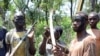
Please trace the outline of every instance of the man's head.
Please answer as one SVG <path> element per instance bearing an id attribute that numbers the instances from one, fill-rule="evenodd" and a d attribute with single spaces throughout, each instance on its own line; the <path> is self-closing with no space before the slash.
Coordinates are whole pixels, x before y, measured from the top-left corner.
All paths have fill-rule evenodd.
<path id="1" fill-rule="evenodd" d="M 18 12 L 16 14 L 15 12 L 13 23 L 14 21 L 15 26 L 17 27 L 21 27 L 25 26 L 25 18 L 23 14 L 24 13 Z"/>
<path id="2" fill-rule="evenodd" d="M 54 29 L 54 31 L 55 39 L 58 40 L 62 34 L 63 30 L 60 26 L 56 26 Z"/>
<path id="3" fill-rule="evenodd" d="M 80 32 L 86 29 L 87 24 L 88 16 L 86 13 L 82 12 L 78 12 L 78 14 L 77 12 L 73 18 L 72 25 L 74 31 L 76 32 Z"/>
<path id="4" fill-rule="evenodd" d="M 63 32 L 63 31 L 62 27 L 58 26 L 57 26 L 53 28 L 54 32 L 54 36 L 56 40 L 58 40 L 62 34 Z M 45 29 L 44 35 L 45 37 L 49 37 L 50 36 L 50 28 L 48 27 L 43 28 Z M 51 38 L 47 38 L 49 39 Z"/>
<path id="5" fill-rule="evenodd" d="M 94 12 L 91 12 L 88 16 L 88 21 L 92 29 L 93 28 L 98 28 L 96 26 L 99 21 L 99 18 L 98 13 Z"/>

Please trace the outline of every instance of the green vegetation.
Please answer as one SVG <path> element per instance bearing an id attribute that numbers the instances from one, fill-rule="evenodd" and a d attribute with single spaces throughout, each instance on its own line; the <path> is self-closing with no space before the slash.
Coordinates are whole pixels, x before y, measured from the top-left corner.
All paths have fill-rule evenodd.
<path id="1" fill-rule="evenodd" d="M 63 28 L 63 33 L 61 37 L 61 41 L 62 39 L 68 46 L 70 42 L 74 37 L 75 33 L 73 31 L 71 27 L 71 19 L 67 17 L 65 17 L 59 21 L 59 25 Z M 42 40 L 42 35 L 44 31 L 44 27 L 48 27 L 48 24 L 47 26 L 46 21 L 41 21 L 37 23 L 35 27 L 35 39 L 36 43 L 35 44 L 37 48 L 37 54 L 34 56 L 39 56 L 38 51 L 39 44 Z M 55 25 L 56 27 L 56 24 Z"/>
<path id="2" fill-rule="evenodd" d="M 71 15 L 64 12 L 66 11 L 60 9 L 62 9 L 62 6 L 64 6 L 65 2 L 69 2 L 69 3 L 72 1 L 68 0 L 0 0 L 0 27 L 1 25 L 6 26 L 6 27 L 8 30 L 8 31 L 12 28 L 14 28 L 14 26 L 11 20 L 13 19 L 13 16 L 16 11 L 22 11 L 23 14 L 24 12 L 26 19 L 26 27 L 29 28 L 30 28 L 31 24 L 35 22 L 36 21 L 38 21 L 38 23 L 36 24 L 34 28 L 35 34 L 35 45 L 37 49 L 37 51 L 35 56 L 39 56 L 38 51 L 39 44 L 42 40 L 42 36 L 44 29 L 44 27 L 49 27 L 48 23 L 49 21 L 48 22 L 49 13 L 50 9 L 53 9 L 54 11 L 54 23 L 53 21 L 54 26 L 60 25 L 63 29 L 63 33 L 60 39 L 62 40 L 69 46 L 70 41 L 75 37 L 75 32 L 73 32 L 73 30 L 71 26 L 71 18 L 67 15 Z M 85 2 L 83 6 L 83 11 L 88 12 L 92 11 L 90 9 L 91 7 L 90 2 L 89 0 L 85 0 Z M 99 7 L 100 1 L 98 0 L 96 1 L 99 3 L 97 3 L 95 8 L 94 11 L 100 12 L 100 5 Z M 77 5 L 76 0 L 75 1 L 73 0 L 73 2 L 75 5 L 76 3 Z M 73 11 L 75 11 L 76 7 L 73 7 Z M 100 22 L 98 25 L 99 29 L 100 27 Z M 70 5 L 69 8 L 70 10 Z M 67 9 L 66 10 L 67 12 Z"/>

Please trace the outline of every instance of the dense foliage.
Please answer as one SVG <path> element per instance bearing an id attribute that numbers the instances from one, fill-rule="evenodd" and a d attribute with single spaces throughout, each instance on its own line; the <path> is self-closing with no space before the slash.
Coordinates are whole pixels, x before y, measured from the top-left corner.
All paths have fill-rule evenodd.
<path id="1" fill-rule="evenodd" d="M 12 28 L 14 28 L 13 21 L 12 23 L 13 16 L 16 11 L 22 11 L 23 14 L 24 12 L 26 19 L 26 28 L 28 28 L 29 29 L 33 22 L 34 23 L 36 20 L 37 22 L 37 23 L 34 28 L 35 34 L 35 46 L 37 47 L 37 51 L 35 56 L 39 56 L 38 51 L 39 44 L 42 40 L 42 36 L 44 29 L 44 27 L 49 27 L 48 23 L 49 21 L 48 22 L 49 13 L 50 9 L 54 9 L 55 10 L 54 17 L 54 23 L 53 21 L 54 26 L 60 25 L 63 29 L 63 33 L 60 39 L 62 40 L 69 46 L 70 41 L 75 37 L 75 32 L 73 32 L 73 30 L 71 26 L 71 20 L 70 16 L 67 15 L 64 10 L 60 10 L 62 9 L 62 6 L 64 6 L 65 2 L 69 2 L 70 4 L 70 0 L 0 0 L 0 26 L 2 26 L 2 25 L 6 27 L 8 30 L 8 31 Z M 91 7 L 90 2 L 89 0 L 85 0 L 85 4 L 83 6 L 83 11 L 88 12 L 90 12 Z M 100 1 L 98 0 L 99 2 L 96 4 L 95 11 L 99 12 L 100 8 L 99 3 L 100 5 Z M 73 0 L 73 5 L 74 5 L 78 4 L 76 2 L 79 0 L 75 1 Z M 75 11 L 76 7 L 73 7 L 73 11 Z M 100 22 L 98 25 L 99 29 L 100 27 Z M 69 4 L 69 10 L 71 6 Z"/>

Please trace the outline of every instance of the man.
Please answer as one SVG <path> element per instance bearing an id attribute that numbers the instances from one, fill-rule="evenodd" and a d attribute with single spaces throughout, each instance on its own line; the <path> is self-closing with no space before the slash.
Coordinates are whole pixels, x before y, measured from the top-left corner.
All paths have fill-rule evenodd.
<path id="1" fill-rule="evenodd" d="M 40 53 L 40 55 L 43 55 L 43 56 L 65 56 L 68 53 L 68 50 L 67 51 L 66 44 L 65 43 L 59 40 L 60 36 L 62 35 L 62 32 L 63 32 L 62 28 L 58 26 L 57 26 L 54 29 L 55 40 L 56 40 L 57 46 L 54 46 L 55 48 L 54 50 L 52 49 L 53 48 L 52 42 L 51 42 L 51 38 L 50 38 L 50 29 L 48 28 L 45 29 L 45 31 L 43 35 L 44 38 L 43 38 L 43 40 L 39 48 L 39 53 Z M 59 50 L 57 51 L 57 50 Z M 60 51 L 58 52 L 58 51 Z M 67 53 L 65 54 L 65 53 Z M 66 49 L 65 48 L 66 48 Z M 62 50 L 63 49 L 63 50 Z M 56 52 L 55 52 L 56 51 Z M 60 52 L 60 53 L 59 53 Z M 64 53 L 64 54 L 63 53 Z M 57 55 L 58 54 L 58 55 Z"/>
<path id="2" fill-rule="evenodd" d="M 5 27 L 0 27 L 0 56 L 5 56 L 5 55 L 7 51 L 6 45 L 5 42 L 5 38 L 7 31 Z"/>
<path id="3" fill-rule="evenodd" d="M 91 28 L 92 29 L 88 29 L 87 32 L 93 36 L 96 41 L 96 56 L 100 56 L 100 31 L 97 27 L 97 23 L 99 22 L 99 18 L 98 13 L 94 12 L 91 12 L 88 16 L 88 21 Z"/>
<path id="4" fill-rule="evenodd" d="M 20 12 L 15 13 L 15 15 L 14 15 L 14 20 L 13 21 L 15 25 L 15 27 L 17 28 L 13 29 L 7 33 L 7 35 L 6 35 L 6 43 L 7 43 L 7 46 L 9 51 L 9 54 L 11 54 L 13 50 L 13 48 L 15 48 L 17 44 L 19 43 L 19 41 L 21 41 L 26 32 L 26 29 L 25 29 L 25 16 Z M 27 38 L 25 38 L 21 45 L 18 48 L 15 52 L 13 56 L 31 56 L 29 54 L 34 55 L 36 51 L 35 46 L 34 46 L 34 38 L 33 38 L 33 34 L 34 34 L 33 31 L 31 32 L 27 35 Z M 30 53 L 28 54 L 28 53 Z"/>
<path id="5" fill-rule="evenodd" d="M 76 14 L 73 18 L 72 25 L 73 29 L 76 33 L 76 38 L 72 40 L 74 41 L 71 42 L 71 45 L 69 51 L 69 56 L 95 56 L 95 41 L 92 37 L 92 36 L 89 35 L 86 31 L 87 22 L 88 18 L 87 14 L 86 14 L 82 12 L 80 12 L 76 13 Z"/>

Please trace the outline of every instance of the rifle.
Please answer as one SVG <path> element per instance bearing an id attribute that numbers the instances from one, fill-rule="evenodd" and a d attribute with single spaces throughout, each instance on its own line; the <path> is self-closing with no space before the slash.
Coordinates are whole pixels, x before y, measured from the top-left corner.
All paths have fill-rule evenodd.
<path id="1" fill-rule="evenodd" d="M 19 41 L 19 42 L 13 50 L 10 55 L 11 56 L 13 56 L 16 51 L 18 48 L 22 43 L 27 36 L 33 29 L 34 25 L 38 22 L 36 21 L 35 21 L 32 26 L 26 33 L 23 37 L 22 40 Z"/>

